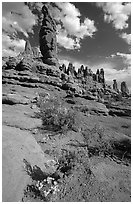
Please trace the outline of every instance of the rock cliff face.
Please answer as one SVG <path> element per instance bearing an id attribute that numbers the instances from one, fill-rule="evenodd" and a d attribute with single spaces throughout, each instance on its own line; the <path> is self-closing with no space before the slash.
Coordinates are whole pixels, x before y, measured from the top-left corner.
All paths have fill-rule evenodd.
<path id="1" fill-rule="evenodd" d="M 54 20 L 50 11 L 50 6 L 47 2 L 46 5 L 45 3 L 42 9 L 43 17 L 43 19 L 42 24 L 39 35 L 40 49 L 43 56 L 43 62 L 49 65 L 58 65 L 57 54 L 57 50 L 56 33 L 56 25 Z"/>

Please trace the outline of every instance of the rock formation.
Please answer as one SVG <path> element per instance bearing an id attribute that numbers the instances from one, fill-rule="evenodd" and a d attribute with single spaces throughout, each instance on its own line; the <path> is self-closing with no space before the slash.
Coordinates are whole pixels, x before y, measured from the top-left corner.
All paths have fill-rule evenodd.
<path id="1" fill-rule="evenodd" d="M 34 47 L 32 48 L 33 56 L 34 57 L 41 57 L 42 56 L 40 51 L 38 47 Z"/>
<path id="2" fill-rule="evenodd" d="M 118 91 L 117 82 L 115 78 L 113 81 L 114 82 L 113 84 L 113 88 L 117 93 Z"/>
<path id="3" fill-rule="evenodd" d="M 80 65 L 82 66 L 78 69 L 78 76 L 77 74 L 78 78 L 81 78 L 81 80 L 84 76 L 84 65 Z"/>
<path id="4" fill-rule="evenodd" d="M 84 75 L 85 79 L 89 74 L 89 71 L 87 66 L 86 66 L 84 71 Z"/>
<path id="5" fill-rule="evenodd" d="M 56 25 L 51 13 L 51 11 L 50 4 L 46 3 L 45 3 L 42 9 L 43 17 L 42 25 L 40 31 L 39 35 L 40 49 L 41 53 L 43 57 L 43 62 L 49 65 L 58 65 L 57 54 L 57 49 L 56 32 Z"/>
<path id="6" fill-rule="evenodd" d="M 104 75 L 104 71 L 102 67 L 100 70 L 99 77 L 99 83 L 105 83 Z"/>
<path id="7" fill-rule="evenodd" d="M 127 85 L 125 81 L 124 80 L 121 84 L 121 91 L 123 96 L 128 96 L 129 95 L 129 91 Z"/>
<path id="8" fill-rule="evenodd" d="M 60 65 L 60 70 L 64 72 L 65 73 L 67 73 L 66 69 L 66 65 L 64 63 L 61 67 Z"/>
<path id="9" fill-rule="evenodd" d="M 70 75 L 70 74 L 74 77 L 75 68 L 74 67 L 72 63 L 69 63 L 67 71 L 67 74 Z"/>
<path id="10" fill-rule="evenodd" d="M 99 73 L 99 69 L 98 68 L 96 74 L 98 74 L 99 76 L 100 71 Z"/>
<path id="11" fill-rule="evenodd" d="M 100 82 L 99 81 L 99 69 L 97 69 L 96 76 L 96 81 Z"/>
<path id="12" fill-rule="evenodd" d="M 33 55 L 33 53 L 31 45 L 28 39 L 25 44 L 25 48 L 24 53 L 28 55 Z"/>

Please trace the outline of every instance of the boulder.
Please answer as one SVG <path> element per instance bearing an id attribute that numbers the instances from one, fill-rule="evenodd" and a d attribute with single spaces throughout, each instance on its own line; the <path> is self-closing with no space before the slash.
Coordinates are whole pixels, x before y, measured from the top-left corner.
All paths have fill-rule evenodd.
<path id="1" fill-rule="evenodd" d="M 27 98 L 17 93 L 13 93 L 15 94 L 3 94 L 2 99 L 2 104 L 14 105 L 17 104 L 25 104 L 25 105 L 31 102 L 30 101 L 28 98 Z"/>
<path id="2" fill-rule="evenodd" d="M 32 71 L 32 65 L 34 61 L 33 60 L 33 59 L 25 57 L 26 58 L 24 58 L 17 64 L 16 69 L 18 71 L 22 71 L 27 70 Z"/>
<path id="3" fill-rule="evenodd" d="M 20 60 L 18 60 L 18 58 L 13 57 L 9 57 L 9 58 L 6 62 L 6 64 L 5 62 L 2 68 L 5 69 L 15 69 L 16 67 L 16 66 Z"/>
<path id="4" fill-rule="evenodd" d="M 93 100 L 94 101 L 89 100 L 87 101 L 84 99 L 83 98 L 80 105 L 76 105 L 73 107 L 77 110 L 82 111 L 80 112 L 85 112 L 86 114 L 86 112 L 92 115 L 102 115 L 107 116 L 109 111 L 104 104 L 97 102 Z"/>

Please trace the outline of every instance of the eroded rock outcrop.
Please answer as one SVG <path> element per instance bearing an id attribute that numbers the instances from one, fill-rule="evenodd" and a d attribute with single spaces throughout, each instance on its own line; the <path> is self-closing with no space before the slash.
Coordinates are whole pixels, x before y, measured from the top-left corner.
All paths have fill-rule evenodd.
<path id="1" fill-rule="evenodd" d="M 40 31 L 39 35 L 40 49 L 41 52 L 43 57 L 43 62 L 49 65 L 58 65 L 57 54 L 57 49 L 56 32 L 56 25 L 51 13 L 50 8 L 50 4 L 46 3 L 45 3 L 42 9 L 43 17 L 42 25 Z"/>

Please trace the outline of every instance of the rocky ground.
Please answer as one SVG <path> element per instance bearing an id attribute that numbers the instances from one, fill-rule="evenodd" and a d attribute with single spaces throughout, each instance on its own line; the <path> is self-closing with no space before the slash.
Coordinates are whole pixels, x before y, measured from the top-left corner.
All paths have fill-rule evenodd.
<path id="1" fill-rule="evenodd" d="M 8 202 L 16 201 L 33 202 L 49 201 L 64 202 L 80 202 L 84 201 L 89 202 L 127 202 L 131 201 L 131 182 L 130 153 L 130 140 L 131 132 L 130 115 L 119 115 L 115 112 L 109 115 L 110 110 L 122 111 L 130 110 L 129 104 L 124 108 L 120 109 L 116 108 L 117 104 L 113 105 L 108 108 L 103 103 L 79 97 L 71 97 L 62 89 L 58 85 L 47 83 L 38 83 L 37 77 L 35 81 L 21 83 L 24 79 L 24 74 L 21 78 L 13 78 L 9 81 L 9 75 L 3 77 L 2 118 L 3 129 L 2 142 L 3 165 L 2 178 L 2 185 L 3 191 L 2 200 Z M 75 119 L 76 123 L 75 127 L 63 133 L 49 130 L 43 126 L 42 119 L 38 116 L 39 110 L 37 103 L 39 93 L 46 96 L 47 95 L 54 98 L 57 97 L 62 102 L 64 107 L 74 110 L 76 113 Z M 105 142 L 105 147 L 100 146 L 99 152 L 90 151 L 90 147 L 101 134 L 102 141 Z M 112 153 L 109 152 L 106 146 L 111 140 L 115 145 Z M 100 140 L 95 143 L 101 145 Z"/>

